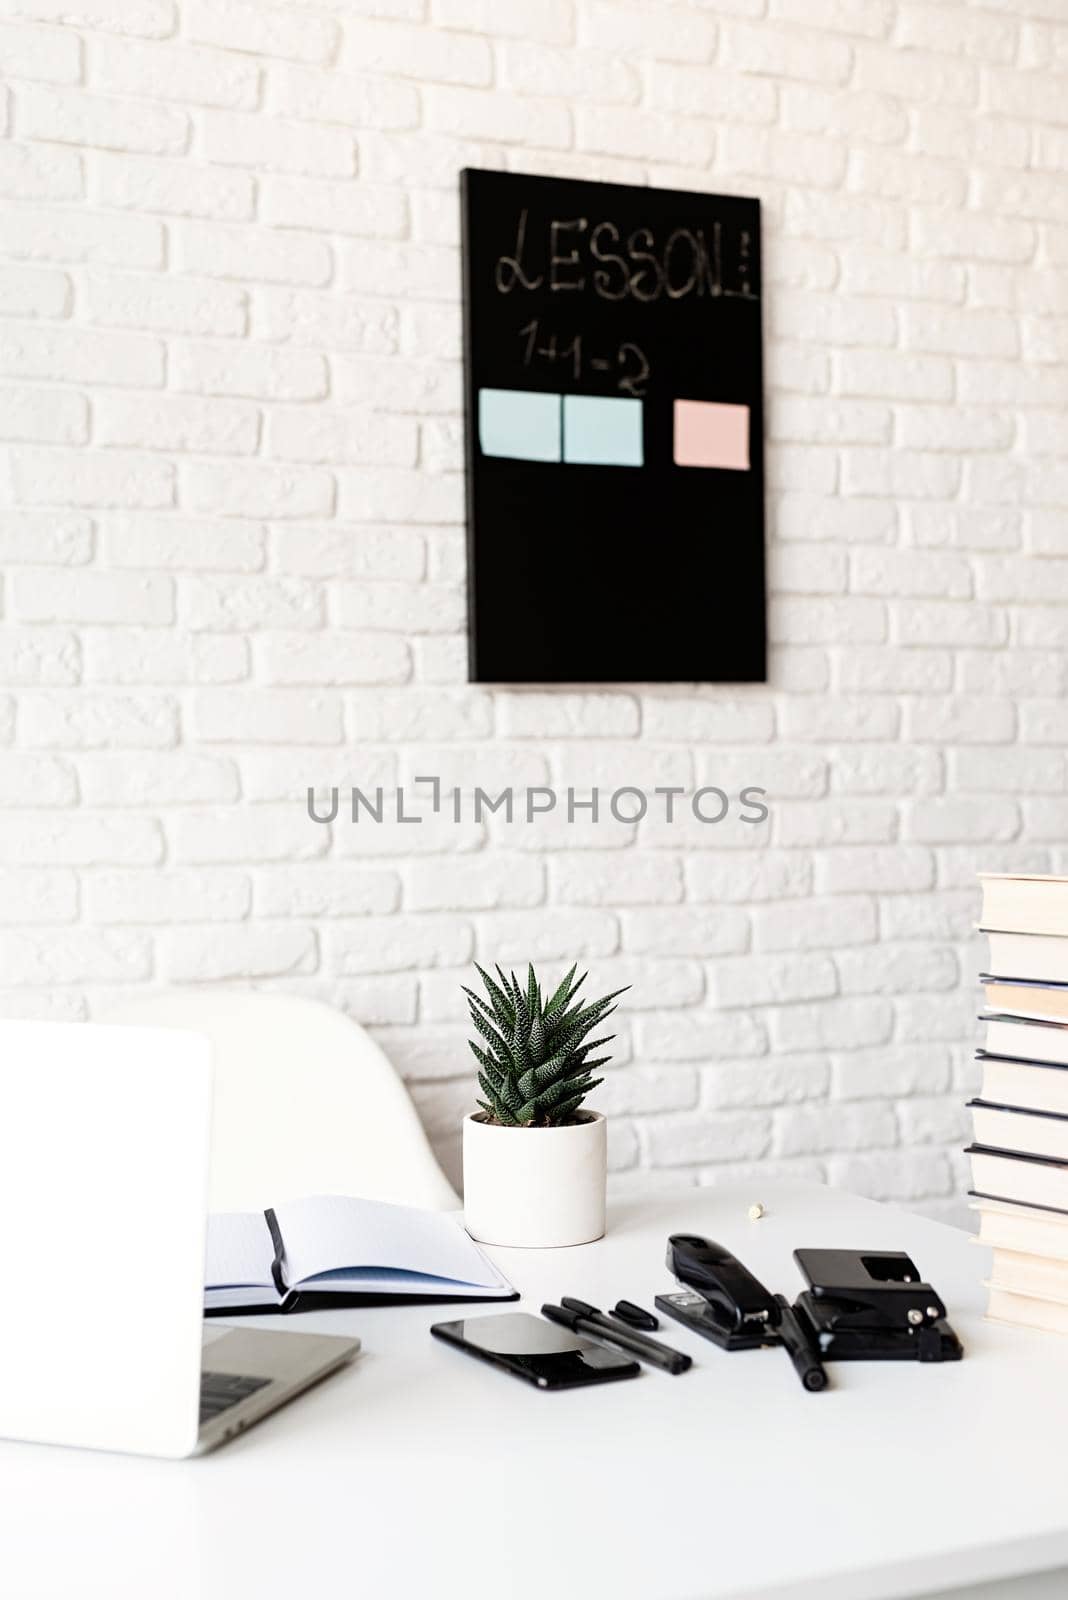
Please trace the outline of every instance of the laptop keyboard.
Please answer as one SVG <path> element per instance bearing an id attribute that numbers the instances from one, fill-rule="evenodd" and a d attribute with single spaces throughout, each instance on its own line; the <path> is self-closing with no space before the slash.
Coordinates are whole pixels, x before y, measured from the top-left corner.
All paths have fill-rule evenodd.
<path id="1" fill-rule="evenodd" d="M 263 1388 L 273 1380 L 267 1378 L 243 1376 L 209 1371 L 203 1371 L 201 1376 L 200 1425 L 204 1424 Z"/>

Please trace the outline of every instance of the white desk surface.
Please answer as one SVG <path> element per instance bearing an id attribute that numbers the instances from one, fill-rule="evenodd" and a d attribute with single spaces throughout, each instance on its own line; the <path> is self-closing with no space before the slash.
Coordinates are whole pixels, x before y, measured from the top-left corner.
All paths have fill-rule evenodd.
<path id="1" fill-rule="evenodd" d="M 825 1188 L 773 1186 L 694 1191 L 615 1204 L 604 1241 L 564 1252 L 494 1251 L 531 1310 L 570 1292 L 605 1307 L 624 1296 L 651 1307 L 654 1292 L 671 1287 L 662 1259 L 670 1231 L 702 1232 L 728 1245 L 774 1290 L 800 1290 L 792 1247 L 906 1248 L 942 1295 L 967 1349 L 960 1364 L 837 1364 L 825 1394 L 804 1393 L 784 1352 L 727 1353 L 672 1323 L 662 1336 L 693 1354 L 696 1366 L 677 1378 L 648 1369 L 634 1382 L 544 1394 L 431 1339 L 429 1324 L 465 1313 L 451 1306 L 361 1309 L 292 1317 L 285 1326 L 359 1333 L 365 1348 L 356 1363 L 214 1454 L 180 1464 L 0 1443 L 0 1586 L 15 1600 L 290 1600 L 299 1595 L 388 1600 L 601 1600 L 882 1600 L 1059 1565 L 1068 1559 L 1068 1340 L 985 1324 L 980 1317 L 986 1254 L 955 1230 Z M 82 1315 L 109 1315 L 104 1294 L 94 1308 L 72 1308 L 71 1338 Z M 754 1224 L 745 1211 L 759 1197 L 769 1214 Z"/>

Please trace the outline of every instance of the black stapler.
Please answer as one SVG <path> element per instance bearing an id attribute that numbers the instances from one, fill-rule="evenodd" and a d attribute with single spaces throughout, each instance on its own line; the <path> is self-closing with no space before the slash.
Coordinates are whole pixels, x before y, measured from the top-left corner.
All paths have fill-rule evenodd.
<path id="1" fill-rule="evenodd" d="M 825 1360 L 888 1360 L 913 1359 L 928 1363 L 958 1360 L 964 1355 L 960 1340 L 946 1320 L 946 1307 L 906 1253 L 795 1249 L 793 1257 L 809 1286 L 798 1298 L 794 1309 L 814 1347 Z"/>
<path id="2" fill-rule="evenodd" d="M 680 1234 L 669 1237 L 666 1266 L 685 1288 L 672 1293 L 656 1296 L 655 1303 L 664 1312 L 729 1352 L 781 1345 L 786 1349 L 805 1389 L 814 1393 L 826 1388 L 827 1380 L 816 1345 L 810 1340 L 784 1295 L 773 1295 L 724 1247 L 700 1236 Z"/>
<path id="3" fill-rule="evenodd" d="M 759 1348 L 775 1342 L 769 1337 L 778 1325 L 781 1311 L 773 1296 L 726 1248 L 701 1236 L 677 1234 L 669 1238 L 666 1265 L 684 1289 L 656 1297 L 656 1303 L 663 1311 L 730 1351 Z"/>

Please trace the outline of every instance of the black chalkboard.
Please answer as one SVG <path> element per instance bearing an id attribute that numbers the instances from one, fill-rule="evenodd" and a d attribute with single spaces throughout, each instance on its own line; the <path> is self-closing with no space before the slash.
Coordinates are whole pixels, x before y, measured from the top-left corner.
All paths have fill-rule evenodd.
<path id="1" fill-rule="evenodd" d="M 470 170 L 462 174 L 466 388 L 470 679 L 491 682 L 763 681 L 766 675 L 759 201 L 750 199 Z"/>

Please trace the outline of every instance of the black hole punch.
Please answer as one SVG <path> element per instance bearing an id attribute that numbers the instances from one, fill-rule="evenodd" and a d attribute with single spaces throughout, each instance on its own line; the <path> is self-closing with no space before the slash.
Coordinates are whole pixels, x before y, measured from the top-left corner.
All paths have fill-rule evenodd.
<path id="1" fill-rule="evenodd" d="M 795 1312 L 809 1340 L 816 1344 L 825 1360 L 918 1360 L 925 1363 L 959 1360 L 964 1352 L 959 1339 L 948 1323 L 944 1303 L 905 1252 L 798 1249 L 793 1256 L 809 1287 L 796 1299 Z"/>

